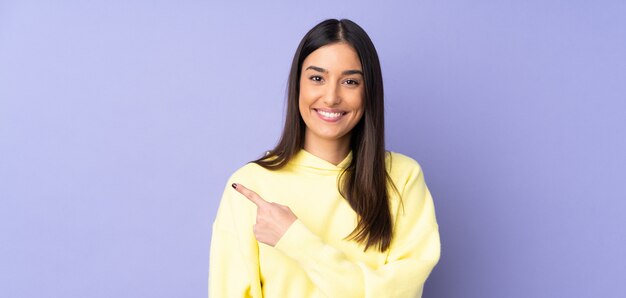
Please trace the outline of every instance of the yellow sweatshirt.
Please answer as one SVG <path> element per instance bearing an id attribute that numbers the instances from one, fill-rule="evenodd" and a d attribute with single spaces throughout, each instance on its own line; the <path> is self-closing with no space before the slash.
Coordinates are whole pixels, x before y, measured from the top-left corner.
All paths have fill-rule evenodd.
<path id="1" fill-rule="evenodd" d="M 235 172 L 228 181 L 213 225 L 210 260 L 209 285 L 209 296 L 214 298 L 233 297 L 421 297 L 424 283 L 440 256 L 440 241 L 432 198 L 425 184 L 421 168 L 413 159 L 397 153 L 389 152 L 386 159 L 387 168 L 402 197 L 402 205 L 396 193 L 390 190 L 391 207 L 394 223 L 394 233 L 390 248 L 383 253 L 372 247 L 364 252 L 364 246 L 344 238 L 352 232 L 357 222 L 357 215 L 337 190 L 337 177 L 341 170 L 348 165 L 352 157 L 352 152 L 338 165 L 334 165 L 301 149 L 287 166 L 277 171 L 267 170 L 253 163 L 247 164 Z M 253 233 L 253 226 L 256 220 L 256 206 L 229 185 L 233 183 L 240 183 L 259 194 L 265 200 L 289 206 L 298 218 L 274 247 L 257 242 Z"/>

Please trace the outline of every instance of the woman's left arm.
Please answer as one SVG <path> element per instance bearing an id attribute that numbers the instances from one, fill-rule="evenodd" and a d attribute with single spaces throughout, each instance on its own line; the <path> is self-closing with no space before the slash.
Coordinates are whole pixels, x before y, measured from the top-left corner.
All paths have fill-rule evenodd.
<path id="1" fill-rule="evenodd" d="M 314 284 L 329 297 L 421 297 L 424 283 L 440 257 L 440 239 L 431 195 L 426 186 L 421 170 L 416 168 L 404 185 L 402 193 L 403 202 L 397 214 L 394 235 L 386 264 L 377 268 L 372 268 L 362 263 L 350 261 L 343 252 L 325 243 L 293 215 L 293 219 L 289 217 L 290 211 L 288 207 L 264 201 L 254 192 L 238 186 L 239 191 L 258 205 L 260 214 L 263 210 L 264 214 L 260 221 L 258 213 L 255 229 L 258 240 L 272 246 L 298 262 Z M 271 232 L 267 232 L 274 227 L 284 226 L 288 225 L 282 233 L 278 228 Z M 263 234 L 264 239 L 259 239 L 259 233 Z M 272 223 L 272 217 L 277 217 L 276 221 Z"/>

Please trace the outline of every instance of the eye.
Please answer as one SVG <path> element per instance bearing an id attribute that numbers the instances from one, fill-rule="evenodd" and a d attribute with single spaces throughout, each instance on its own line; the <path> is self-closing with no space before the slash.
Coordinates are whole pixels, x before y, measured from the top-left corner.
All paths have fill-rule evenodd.
<path id="1" fill-rule="evenodd" d="M 351 85 L 357 86 L 359 85 L 359 81 L 352 79 L 347 79 L 345 82 L 346 84 Z"/>
<path id="2" fill-rule="evenodd" d="M 314 76 L 310 76 L 309 79 L 315 82 L 321 82 L 323 80 L 322 77 L 315 75 Z"/>

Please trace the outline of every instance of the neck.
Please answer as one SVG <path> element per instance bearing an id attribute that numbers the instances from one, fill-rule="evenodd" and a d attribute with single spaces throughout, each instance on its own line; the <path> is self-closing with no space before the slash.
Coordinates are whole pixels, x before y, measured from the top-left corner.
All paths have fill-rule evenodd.
<path id="1" fill-rule="evenodd" d="M 335 165 L 337 165 L 346 158 L 350 151 L 350 135 L 345 135 L 342 139 L 338 140 L 326 140 L 312 137 L 305 134 L 304 149 L 308 152 L 314 155 Z"/>

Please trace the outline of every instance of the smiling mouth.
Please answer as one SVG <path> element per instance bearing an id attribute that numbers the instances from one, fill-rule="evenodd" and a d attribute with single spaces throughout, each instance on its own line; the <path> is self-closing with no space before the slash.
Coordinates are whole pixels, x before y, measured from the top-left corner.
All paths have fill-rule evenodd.
<path id="1" fill-rule="evenodd" d="M 312 109 L 315 110 L 318 115 L 324 120 L 331 121 L 335 121 L 341 118 L 342 116 L 347 114 L 347 112 L 339 111 L 340 112 L 335 112 L 325 111 L 317 109 Z"/>

